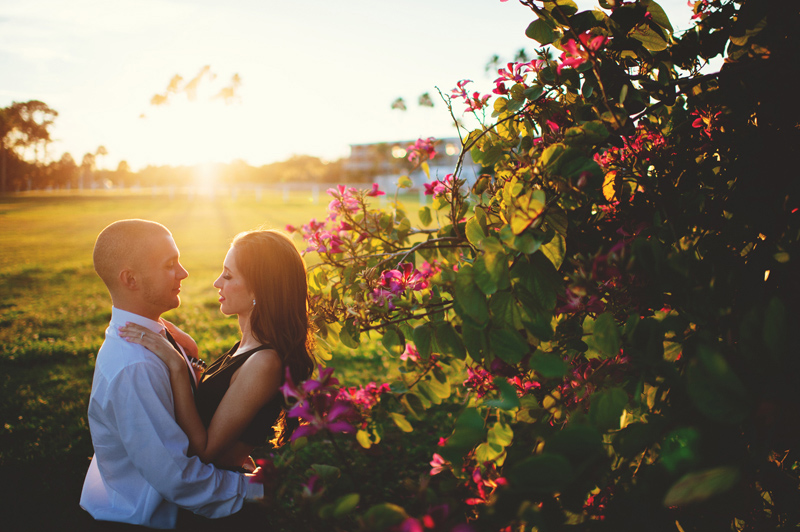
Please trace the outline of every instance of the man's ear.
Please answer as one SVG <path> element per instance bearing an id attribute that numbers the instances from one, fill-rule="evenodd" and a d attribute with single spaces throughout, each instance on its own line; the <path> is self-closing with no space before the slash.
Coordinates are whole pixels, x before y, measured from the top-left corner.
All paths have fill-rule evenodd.
<path id="1" fill-rule="evenodd" d="M 119 276 L 120 286 L 132 291 L 138 290 L 138 285 L 139 285 L 137 277 L 133 271 L 129 269 L 124 269 L 120 271 Z"/>

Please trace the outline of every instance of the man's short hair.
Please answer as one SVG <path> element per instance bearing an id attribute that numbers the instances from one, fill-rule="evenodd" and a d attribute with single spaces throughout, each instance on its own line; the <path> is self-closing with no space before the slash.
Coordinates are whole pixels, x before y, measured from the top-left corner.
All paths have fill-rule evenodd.
<path id="1" fill-rule="evenodd" d="M 141 262 L 146 256 L 146 252 L 154 236 L 161 235 L 171 235 L 170 231 L 160 223 L 139 219 L 129 219 L 114 222 L 102 230 L 95 243 L 93 254 L 94 269 L 110 290 L 117 284 L 119 272 L 128 267 L 138 268 Z"/>

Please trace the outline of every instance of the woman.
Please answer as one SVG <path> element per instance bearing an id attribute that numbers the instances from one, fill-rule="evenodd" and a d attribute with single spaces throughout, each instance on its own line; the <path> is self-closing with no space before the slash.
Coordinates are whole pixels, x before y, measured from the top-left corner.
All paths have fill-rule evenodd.
<path id="1" fill-rule="evenodd" d="M 283 409 L 283 397 L 279 390 L 287 368 L 296 383 L 307 379 L 314 369 L 307 311 L 307 283 L 304 261 L 289 238 L 280 232 L 267 230 L 241 233 L 235 237 L 224 261 L 222 273 L 213 285 L 219 289 L 220 311 L 226 315 L 237 315 L 242 338 L 224 355 L 215 361 L 201 376 L 194 396 L 187 362 L 165 337 L 134 324 L 128 324 L 120 330 L 121 336 L 152 351 L 168 365 L 174 397 L 176 420 L 190 440 L 189 452 L 200 457 L 203 462 L 230 469 L 239 469 L 250 463 L 249 453 L 256 447 L 266 445 L 276 425 L 274 444 L 281 445 L 293 431 Z M 190 355 L 197 352 L 196 346 L 190 337 L 168 322 L 165 326 Z"/>

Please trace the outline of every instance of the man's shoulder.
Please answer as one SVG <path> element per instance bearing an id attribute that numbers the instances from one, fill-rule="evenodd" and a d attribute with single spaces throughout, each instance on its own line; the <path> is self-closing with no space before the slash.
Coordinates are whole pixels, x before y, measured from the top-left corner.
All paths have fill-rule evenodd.
<path id="1" fill-rule="evenodd" d="M 121 374 L 137 370 L 152 371 L 168 375 L 168 370 L 165 365 L 157 356 L 141 346 L 130 343 L 118 337 L 107 336 L 102 345 L 97 355 L 95 365 L 95 372 L 103 375 L 107 381 L 112 381 Z"/>

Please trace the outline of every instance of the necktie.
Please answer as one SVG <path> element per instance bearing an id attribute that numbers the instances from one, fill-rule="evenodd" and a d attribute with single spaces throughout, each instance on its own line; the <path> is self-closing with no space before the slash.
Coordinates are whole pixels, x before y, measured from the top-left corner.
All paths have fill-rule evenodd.
<path id="1" fill-rule="evenodd" d="M 189 374 L 189 378 L 192 390 L 193 396 L 196 392 L 196 386 L 194 373 L 191 367 L 187 363 L 186 367 Z M 167 339 L 179 353 L 183 353 L 182 349 L 178 345 L 168 330 L 164 330 Z M 191 360 L 198 360 L 198 362 L 203 362 L 188 355 L 185 356 Z"/>

